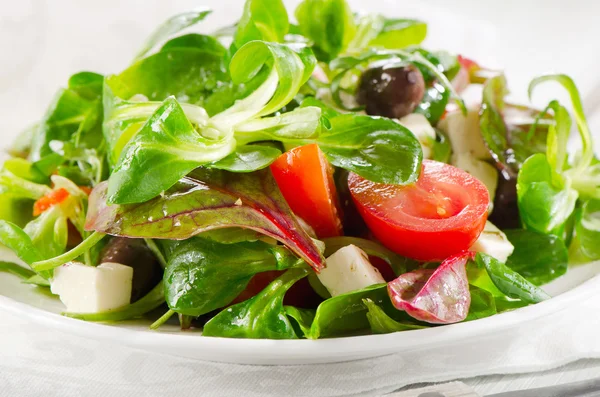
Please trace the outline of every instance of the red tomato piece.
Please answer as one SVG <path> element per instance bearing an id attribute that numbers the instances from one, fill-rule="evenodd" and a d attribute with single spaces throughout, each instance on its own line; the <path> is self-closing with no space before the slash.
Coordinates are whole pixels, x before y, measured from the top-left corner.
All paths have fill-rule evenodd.
<path id="1" fill-rule="evenodd" d="M 490 198 L 485 185 L 469 174 L 453 166 L 434 161 L 424 160 L 420 178 L 415 184 L 406 186 L 382 184 L 372 182 L 352 173 L 349 178 L 349 186 L 354 201 L 361 215 L 376 238 L 393 251 L 404 256 L 424 261 L 442 260 L 460 252 L 469 249 L 479 236 L 485 225 Z"/>
<path id="2" fill-rule="evenodd" d="M 61 203 L 65 201 L 70 195 L 68 191 L 63 188 L 59 188 L 61 189 L 54 190 L 48 194 L 42 197 L 35 202 L 33 209 L 33 215 L 38 216 L 53 206 Z"/>
<path id="3" fill-rule="evenodd" d="M 284 197 L 290 206 L 293 212 L 310 225 L 315 231 L 319 238 L 335 237 L 342 235 L 342 226 L 336 190 L 333 178 L 333 170 L 316 143 L 295 148 L 281 155 L 271 166 L 271 170 Z"/>

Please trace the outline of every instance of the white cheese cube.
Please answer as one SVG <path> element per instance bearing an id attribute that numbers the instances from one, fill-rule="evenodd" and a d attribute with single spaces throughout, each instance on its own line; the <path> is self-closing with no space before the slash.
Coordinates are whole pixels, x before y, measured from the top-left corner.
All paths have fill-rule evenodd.
<path id="1" fill-rule="evenodd" d="M 321 271 L 318 277 L 321 282 L 327 289 L 333 297 L 356 290 L 362 289 L 375 284 L 386 283 L 378 270 L 369 262 L 367 254 L 359 248 L 353 245 L 349 245 L 340 249 L 328 258 L 326 260 L 326 268 Z"/>
<path id="2" fill-rule="evenodd" d="M 411 113 L 396 121 L 400 124 L 410 130 L 420 142 L 423 150 L 423 158 L 430 159 L 432 155 L 432 148 L 436 138 L 436 133 L 432 126 L 424 115 L 415 113 Z"/>
<path id="3" fill-rule="evenodd" d="M 75 313 L 96 313 L 108 311 L 124 306 L 130 303 L 132 287 L 133 268 L 117 263 L 104 263 L 96 267 L 87 266 L 77 262 L 71 262 L 55 269 L 53 278 L 51 282 L 51 293 L 58 295 L 67 308 L 67 311 Z"/>
<path id="4" fill-rule="evenodd" d="M 506 262 L 508 258 L 514 251 L 514 247 L 503 232 L 490 222 L 488 220 L 485 227 L 478 239 L 470 249 L 472 251 L 484 253 L 493 257 L 504 263 Z"/>

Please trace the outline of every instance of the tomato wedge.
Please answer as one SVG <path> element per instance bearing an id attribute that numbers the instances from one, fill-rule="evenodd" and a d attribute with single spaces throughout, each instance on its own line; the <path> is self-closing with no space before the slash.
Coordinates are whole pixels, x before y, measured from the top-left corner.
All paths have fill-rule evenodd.
<path id="1" fill-rule="evenodd" d="M 271 166 L 271 170 L 282 193 L 294 213 L 310 225 L 315 231 L 319 238 L 333 237 L 342 235 L 342 224 L 340 218 L 340 211 L 333 176 L 333 170 L 316 143 L 295 148 L 281 155 Z"/>
<path id="2" fill-rule="evenodd" d="M 490 198 L 487 190 L 484 184 L 469 174 L 453 166 L 434 161 L 424 160 L 420 178 L 415 184 L 407 186 L 380 184 L 369 181 L 355 174 L 350 174 L 349 187 L 354 201 L 360 213 L 375 237 L 381 241 L 385 246 L 399 254 L 422 261 L 433 261 L 442 260 L 460 252 L 469 249 L 479 236 L 485 225 Z"/>

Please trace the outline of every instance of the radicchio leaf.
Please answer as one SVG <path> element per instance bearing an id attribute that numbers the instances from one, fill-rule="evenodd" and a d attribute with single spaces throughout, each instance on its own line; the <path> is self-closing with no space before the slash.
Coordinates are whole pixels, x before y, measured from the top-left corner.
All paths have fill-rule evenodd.
<path id="1" fill-rule="evenodd" d="M 388 284 L 388 292 L 394 306 L 399 310 L 405 311 L 412 317 L 418 320 L 435 324 L 447 324 L 463 321 L 468 315 L 471 299 L 466 271 L 465 267 L 469 259 L 473 258 L 474 254 L 470 252 L 463 252 L 447 259 L 436 270 L 426 269 L 420 269 L 402 275 Z"/>
<path id="2" fill-rule="evenodd" d="M 126 205 L 107 205 L 107 184 L 103 183 L 97 186 L 91 194 L 86 230 L 93 230 L 117 236 L 140 238 L 184 240 L 208 230 L 232 227 L 240 227 L 254 230 L 276 239 L 284 244 L 318 271 L 324 267 L 324 260 L 319 249 L 298 222 L 279 190 L 273 177 L 268 169 L 248 174 L 230 173 L 219 170 L 198 169 L 186 177 L 162 195 L 142 204 Z"/>

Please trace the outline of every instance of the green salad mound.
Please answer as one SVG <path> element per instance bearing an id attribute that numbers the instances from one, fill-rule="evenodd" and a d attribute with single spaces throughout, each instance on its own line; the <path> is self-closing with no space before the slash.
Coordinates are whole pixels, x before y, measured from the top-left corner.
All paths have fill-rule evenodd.
<path id="1" fill-rule="evenodd" d="M 66 304 L 65 316 L 106 323 L 146 317 L 155 329 L 167 322 L 202 330 L 204 336 L 244 338 L 308 339 L 412 330 L 479 319 L 549 299 L 541 286 L 563 275 L 571 264 L 600 259 L 600 168 L 577 88 L 567 75 L 545 75 L 531 81 L 529 95 L 539 85 L 553 80 L 569 93 L 573 114 L 554 99 L 542 111 L 505 101 L 508 92 L 505 76 L 462 56 L 420 47 L 427 34 L 426 22 L 353 12 L 344 0 L 304 0 L 295 11 L 295 24 L 280 0 L 247 0 L 238 23 L 210 34 L 184 33 L 210 16 L 209 9 L 176 15 L 157 28 L 125 71 L 105 76 L 87 71 L 74 74 L 55 97 L 44 115 L 14 142 L 0 173 L 0 243 L 12 250 L 23 263 L 0 262 L 0 271 L 12 272 L 33 288 L 49 288 Z M 459 199 L 441 188 L 424 188 L 427 170 L 435 167 L 463 178 L 466 196 L 476 184 L 484 207 L 472 224 L 452 228 L 452 236 L 468 235 L 465 243 L 437 228 L 442 222 L 474 211 L 466 197 Z M 481 106 L 467 110 L 460 93 L 471 84 L 482 88 Z M 575 126 L 580 136 L 580 149 L 570 154 L 566 147 Z M 375 225 L 377 215 L 388 226 L 402 231 L 392 235 Z M 368 207 L 362 196 L 394 202 Z M 395 222 L 414 218 L 410 227 Z M 430 199 L 438 204 L 425 214 Z"/>

